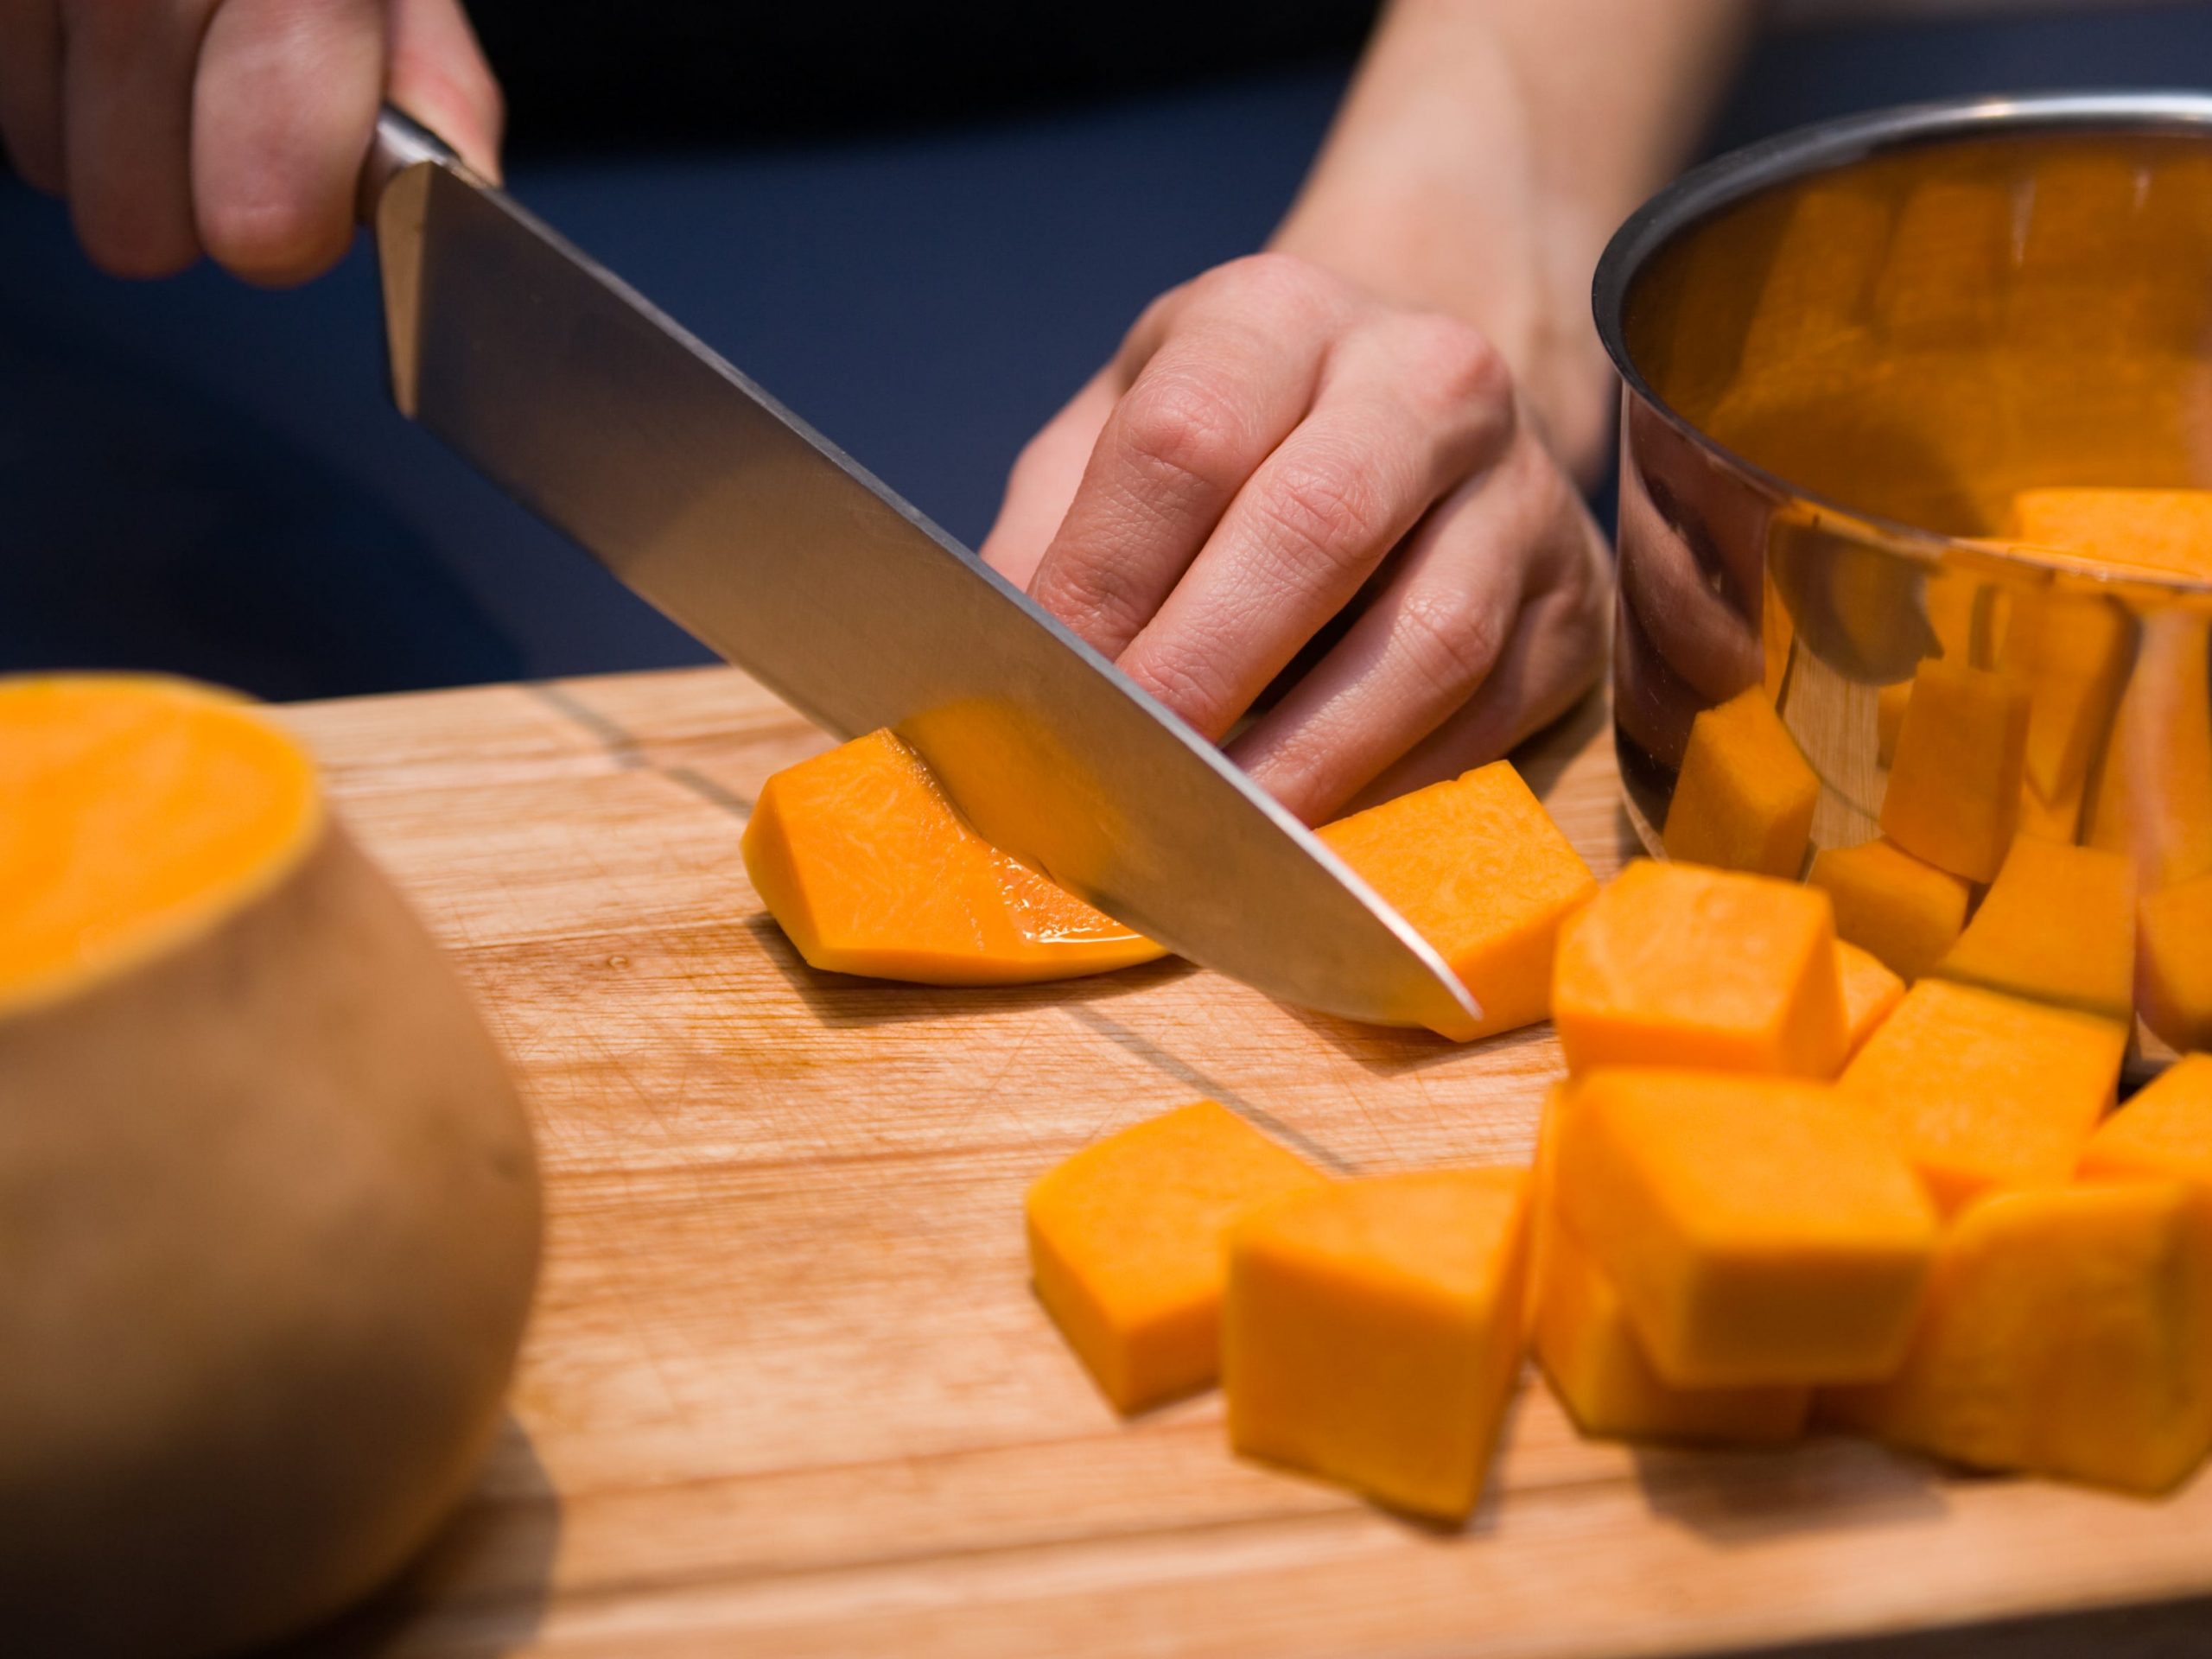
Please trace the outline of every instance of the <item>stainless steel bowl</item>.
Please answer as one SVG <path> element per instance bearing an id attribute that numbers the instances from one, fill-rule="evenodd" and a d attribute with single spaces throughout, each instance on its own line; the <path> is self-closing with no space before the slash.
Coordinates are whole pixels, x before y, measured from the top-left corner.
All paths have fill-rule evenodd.
<path id="1" fill-rule="evenodd" d="M 1931 659 L 2001 677 L 2029 706 L 2022 760 L 1961 747 L 1955 808 L 1968 817 L 2004 802 L 1988 778 L 2018 774 L 2015 830 L 2125 853 L 2145 895 L 2212 875 L 2212 544 L 2200 572 L 2126 568 L 2025 549 L 2005 539 L 2017 492 L 2056 486 L 2212 489 L 2212 97 L 2177 93 L 2001 99 L 1910 107 L 1838 121 L 1762 143 L 1688 174 L 1631 217 L 1607 248 L 1594 280 L 1596 323 L 1624 383 L 1613 709 L 1629 812 L 1647 847 L 1660 851 L 1696 715 L 1758 686 L 1819 779 L 1807 855 L 1881 836 L 1891 792 L 1891 741 L 1916 676 Z"/>

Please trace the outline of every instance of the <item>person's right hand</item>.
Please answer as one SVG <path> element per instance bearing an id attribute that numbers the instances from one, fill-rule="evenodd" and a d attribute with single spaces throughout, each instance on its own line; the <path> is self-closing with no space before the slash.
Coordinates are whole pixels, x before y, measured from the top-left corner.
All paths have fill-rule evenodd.
<path id="1" fill-rule="evenodd" d="M 387 98 L 445 137 L 480 172 L 496 176 L 502 99 L 458 0 L 0 0 L 0 137 L 17 173 L 35 188 L 67 197 L 78 236 L 95 264 L 118 276 L 160 276 L 184 269 L 204 252 L 243 278 L 271 285 L 305 281 L 336 262 L 352 238 L 358 186 L 380 103 Z"/>

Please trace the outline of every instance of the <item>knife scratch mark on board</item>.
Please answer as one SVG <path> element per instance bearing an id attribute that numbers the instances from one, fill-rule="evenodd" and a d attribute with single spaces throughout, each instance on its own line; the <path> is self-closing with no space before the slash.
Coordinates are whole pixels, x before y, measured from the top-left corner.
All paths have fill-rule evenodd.
<path id="1" fill-rule="evenodd" d="M 531 681 L 524 688 L 537 699 L 591 734 L 600 743 L 617 766 L 626 771 L 645 767 L 647 764 L 642 746 L 630 732 L 559 683 Z"/>
<path id="2" fill-rule="evenodd" d="M 1340 1154 L 1313 1140 L 1233 1090 L 1136 1033 L 1080 1002 L 1063 1005 L 1059 1010 L 1065 1017 L 1082 1024 L 1166 1075 L 1228 1107 L 1294 1148 L 1301 1156 L 1339 1176 L 1352 1176 L 1359 1172 Z"/>

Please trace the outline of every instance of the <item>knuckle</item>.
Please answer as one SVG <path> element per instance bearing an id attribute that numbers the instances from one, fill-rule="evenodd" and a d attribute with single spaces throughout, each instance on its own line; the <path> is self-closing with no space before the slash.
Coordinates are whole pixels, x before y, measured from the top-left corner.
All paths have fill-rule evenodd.
<path id="1" fill-rule="evenodd" d="M 1487 678 L 1504 643 L 1505 622 L 1496 608 L 1464 589 L 1410 597 L 1400 618 L 1395 639 L 1413 670 L 1452 705 L 1464 701 Z"/>
<path id="2" fill-rule="evenodd" d="M 1342 278 L 1297 256 L 1272 250 L 1241 257 L 1217 268 L 1202 279 L 1210 290 L 1267 327 L 1287 327 L 1306 323 L 1335 309 L 1347 287 Z"/>
<path id="3" fill-rule="evenodd" d="M 1448 407 L 1510 409 L 1513 399 L 1513 374 L 1503 353 L 1484 332 L 1455 318 L 1439 315 L 1424 315 L 1404 319 L 1401 325 L 1407 334 L 1407 345 L 1429 394 Z"/>
<path id="4" fill-rule="evenodd" d="M 1243 442 L 1243 422 L 1231 401 L 1222 392 L 1188 376 L 1155 376 L 1133 389 L 1124 399 L 1117 423 L 1121 442 L 1128 458 L 1146 474 L 1184 480 L 1210 493 L 1228 491 L 1238 482 Z"/>
<path id="5" fill-rule="evenodd" d="M 1240 710 L 1231 706 L 1232 691 L 1209 653 L 1198 650 L 1150 653 L 1141 662 L 1123 664 L 1138 684 L 1172 711 L 1209 738 L 1217 737 Z"/>
<path id="6" fill-rule="evenodd" d="M 1363 565 L 1376 537 L 1381 513 L 1376 482 L 1369 470 L 1342 458 L 1312 456 L 1279 468 L 1266 498 L 1264 510 L 1298 567 L 1319 564 L 1326 573 Z"/>

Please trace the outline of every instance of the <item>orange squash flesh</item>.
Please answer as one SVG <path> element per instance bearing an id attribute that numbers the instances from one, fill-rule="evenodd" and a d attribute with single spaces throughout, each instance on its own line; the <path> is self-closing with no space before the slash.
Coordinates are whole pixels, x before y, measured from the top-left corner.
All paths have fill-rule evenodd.
<path id="1" fill-rule="evenodd" d="M 2178 1049 L 2212 1049 L 2212 874 L 2174 885 L 2143 898 L 2139 910 L 2137 983 L 2141 1014 L 2152 1031 Z"/>
<path id="2" fill-rule="evenodd" d="M 1348 1486 L 1389 1507 L 1451 1522 L 1464 1519 L 1478 1502 L 1523 1352 L 1529 1211 L 1526 1170 L 1491 1168 L 1427 1171 L 1345 1181 L 1290 1197 L 1255 1212 L 1231 1232 L 1222 1350 L 1230 1442 L 1238 1452 L 1297 1468 Z"/>
<path id="3" fill-rule="evenodd" d="M 2020 835 L 1967 927 L 1935 970 L 1939 976 L 2125 1021 L 2133 1018 L 2137 897 L 2133 868 L 2126 857 L 2090 848 L 2058 844 Z"/>
<path id="4" fill-rule="evenodd" d="M 1764 1387 L 1873 1380 L 1887 1375 L 1902 1358 L 1937 1232 L 1935 1212 L 1889 1137 L 1830 1087 L 1789 1079 L 1645 1068 L 1600 1071 L 1579 1083 L 1559 1124 L 1554 1179 L 1562 1219 L 1611 1281 L 1656 1376 L 1673 1388 Z"/>
<path id="5" fill-rule="evenodd" d="M 1101 973 L 1159 958 L 1163 949 L 1096 911 L 982 839 L 962 819 L 914 752 L 888 731 L 878 731 L 776 773 L 765 785 L 742 839 L 744 862 L 756 891 L 804 958 L 817 969 L 939 985 L 1009 984 Z"/>
<path id="6" fill-rule="evenodd" d="M 2014 497 L 2005 531 L 2011 539 L 2094 559 L 2099 566 L 2195 577 L 2212 577 L 2212 492 L 2133 488 L 2054 487 L 2023 491 Z"/>
<path id="7" fill-rule="evenodd" d="M 1824 1078 L 1833 1076 L 1847 1052 L 1847 1035 L 1829 902 L 1824 894 L 1793 883 L 1692 865 L 1635 861 L 1563 930 L 1555 962 L 1552 1001 L 1555 1027 L 1571 1072 L 1611 1065 L 1666 1065 Z"/>
<path id="8" fill-rule="evenodd" d="M 1662 842 L 1669 859 L 1777 877 L 1796 877 L 1802 866 L 1819 791 L 1819 782 L 1761 687 L 1752 687 L 1695 716 L 1665 822 Z"/>
<path id="9" fill-rule="evenodd" d="M 1554 1088 L 1544 1109 L 1532 1183 L 1534 1201 L 1529 1297 L 1530 1343 L 1549 1384 L 1579 1430 L 1586 1435 L 1667 1442 L 1752 1445 L 1779 1445 L 1799 1438 L 1808 1417 L 1812 1391 L 1805 1387 L 1691 1389 L 1671 1388 L 1651 1369 L 1617 1289 L 1565 1220 L 1556 1199 L 1556 1154 L 1562 1118 L 1572 1110 L 1578 1086 L 1569 1082 Z"/>
<path id="10" fill-rule="evenodd" d="M 1555 938 L 1562 922 L 1595 894 L 1599 885 L 1585 863 L 1510 763 L 1501 760 L 1373 807 L 1321 829 L 1319 835 L 1442 955 L 1482 1009 L 1478 1025 L 1442 1033 L 1465 1041 L 1513 1029 L 1547 1017 Z"/>
<path id="11" fill-rule="evenodd" d="M 1217 1373 L 1224 1235 L 1239 1217 L 1274 1198 L 1324 1184 L 1324 1176 L 1216 1102 L 1203 1101 L 1141 1122 L 1086 1147 L 1035 1182 L 1027 1197 L 1026 1215 L 1033 1277 L 1039 1296 L 1112 1405 L 1124 1413 L 1138 1411 L 1211 1384 Z"/>
<path id="12" fill-rule="evenodd" d="M 121 677 L 77 676 L 0 683 L 0 799 L 29 806 L 0 816 L 0 1007 L 64 993 L 91 976 L 125 966 L 278 883 L 302 858 L 323 822 L 313 766 L 296 743 L 237 701 L 184 683 Z"/>
<path id="13" fill-rule="evenodd" d="M 2025 601 L 2008 644 L 2007 664 L 2024 675 L 2030 683 L 2030 711 L 2024 753 L 2020 828 L 2051 840 L 2071 842 L 2078 833 L 2091 767 L 2126 677 L 2132 652 L 2133 628 L 2125 609 L 2103 596 L 2056 589 Z"/>
<path id="14" fill-rule="evenodd" d="M 2062 1186 L 1993 1195 L 1968 1208 L 1946 1236 L 1909 1355 L 1897 1375 L 1878 1384 L 1823 1395 L 1823 1416 L 1887 1441 L 1982 1468 L 2033 1471 L 2152 1494 L 2171 1489 L 2212 1450 L 2212 1198 L 2178 1182 L 2145 1181 Z"/>
<path id="15" fill-rule="evenodd" d="M 2031 1002 L 1974 987 L 1929 978 L 1915 986 L 1845 1069 L 1838 1087 L 1889 1130 L 1947 1213 L 1988 1191 L 2062 1183 L 2070 1176 L 2091 1132 L 2113 1102 L 2129 1030 L 2120 1022 Z"/>
<path id="16" fill-rule="evenodd" d="M 2190 1182 L 2212 1197 L 2212 1053 L 2193 1052 L 2179 1059 L 2101 1124 L 2087 1142 L 2079 1173 L 2084 1179 L 2173 1179 Z"/>
<path id="17" fill-rule="evenodd" d="M 1879 820 L 1885 835 L 1906 852 L 1971 881 L 1991 880 L 2012 839 L 2018 814 L 2030 708 L 2028 683 L 2019 677 L 1937 659 L 1923 663 L 1916 675 L 1897 740 Z"/>
<path id="18" fill-rule="evenodd" d="M 1850 1053 L 1855 1054 L 1895 1009 L 1905 994 L 1905 982 L 1872 954 L 1840 939 L 1837 947 Z"/>
<path id="19" fill-rule="evenodd" d="M 2212 873 L 2212 622 L 2176 610 L 2144 616 L 2134 665 L 2113 719 L 2111 732 L 2088 802 L 2082 838 L 2091 845 L 2127 855 L 2134 861 L 2142 891 L 2151 893 Z"/>
<path id="20" fill-rule="evenodd" d="M 1890 842 L 1879 839 L 1846 849 L 1823 849 L 1815 855 L 1807 880 L 1831 895 L 1838 938 L 1868 950 L 1909 982 L 1929 971 L 1955 942 L 1965 925 L 1971 893 L 1967 881 L 1912 856 Z"/>

